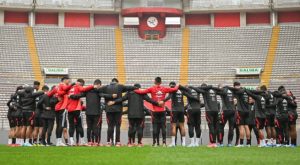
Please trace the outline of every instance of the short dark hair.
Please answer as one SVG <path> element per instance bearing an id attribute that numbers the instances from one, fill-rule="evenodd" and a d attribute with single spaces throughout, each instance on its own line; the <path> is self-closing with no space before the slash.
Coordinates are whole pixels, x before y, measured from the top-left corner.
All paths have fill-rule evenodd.
<path id="1" fill-rule="evenodd" d="M 49 87 L 46 85 L 45 84 L 42 88 L 43 91 L 46 91 L 44 90 L 49 91 Z"/>
<path id="2" fill-rule="evenodd" d="M 84 80 L 80 78 L 81 79 L 77 79 L 77 82 L 80 82 L 83 86 L 85 83 L 85 81 Z"/>
<path id="3" fill-rule="evenodd" d="M 156 77 L 155 79 L 155 83 L 159 83 L 159 85 L 162 81 L 161 77 Z"/>
<path id="4" fill-rule="evenodd" d="M 282 85 L 278 87 L 278 91 L 286 90 L 284 89 L 286 88 Z"/>
<path id="5" fill-rule="evenodd" d="M 51 90 L 55 89 L 56 87 L 56 85 L 53 85 L 51 88 Z"/>
<path id="6" fill-rule="evenodd" d="M 119 83 L 119 80 L 116 78 L 114 78 L 110 81 L 113 82 Z"/>
<path id="7" fill-rule="evenodd" d="M 100 84 L 101 85 L 102 84 L 101 80 L 97 79 L 94 81 L 94 85 L 96 85 Z"/>
<path id="8" fill-rule="evenodd" d="M 141 85 L 139 83 L 137 83 L 133 85 L 135 86 L 133 87 L 141 88 Z"/>
<path id="9" fill-rule="evenodd" d="M 262 85 L 261 87 L 260 85 L 260 90 L 265 91 L 267 91 L 267 89 L 266 85 Z"/>
<path id="10" fill-rule="evenodd" d="M 40 85 L 40 82 L 39 81 L 35 81 L 34 80 L 33 85 Z"/>
<path id="11" fill-rule="evenodd" d="M 61 78 L 61 81 L 63 81 L 70 78 L 67 76 L 65 76 Z"/>
<path id="12" fill-rule="evenodd" d="M 169 84 L 169 86 L 176 86 L 176 83 L 173 81 L 172 80 Z"/>
<path id="13" fill-rule="evenodd" d="M 240 82 L 236 81 L 233 83 L 233 86 L 240 86 L 241 85 Z"/>
<path id="14" fill-rule="evenodd" d="M 207 87 L 207 84 L 206 83 L 202 83 L 201 86 L 202 87 Z"/>

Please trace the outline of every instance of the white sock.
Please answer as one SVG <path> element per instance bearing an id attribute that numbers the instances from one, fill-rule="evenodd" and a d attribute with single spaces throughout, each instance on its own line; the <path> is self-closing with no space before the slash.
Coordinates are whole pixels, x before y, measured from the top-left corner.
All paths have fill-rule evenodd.
<path id="1" fill-rule="evenodd" d="M 171 144 L 175 146 L 175 136 L 173 136 L 171 137 L 172 143 Z"/>
<path id="2" fill-rule="evenodd" d="M 189 143 L 193 145 L 195 144 L 194 138 L 190 138 L 191 142 Z"/>
<path id="3" fill-rule="evenodd" d="M 74 138 L 72 137 L 70 137 L 70 144 L 74 144 Z"/>
<path id="4" fill-rule="evenodd" d="M 29 139 L 27 137 L 25 140 L 25 143 L 29 143 Z"/>
<path id="5" fill-rule="evenodd" d="M 8 145 L 11 145 L 12 143 L 12 139 L 10 137 L 8 140 Z"/>
<path id="6" fill-rule="evenodd" d="M 81 138 L 80 139 L 81 144 L 84 144 L 85 142 L 83 137 Z"/>
<path id="7" fill-rule="evenodd" d="M 182 137 L 182 146 L 185 146 L 186 142 L 186 141 L 185 137 Z"/>
<path id="8" fill-rule="evenodd" d="M 196 138 L 196 144 L 198 145 L 200 141 L 200 138 Z"/>
<path id="9" fill-rule="evenodd" d="M 58 144 L 62 143 L 62 139 L 61 138 L 57 138 L 57 142 Z"/>

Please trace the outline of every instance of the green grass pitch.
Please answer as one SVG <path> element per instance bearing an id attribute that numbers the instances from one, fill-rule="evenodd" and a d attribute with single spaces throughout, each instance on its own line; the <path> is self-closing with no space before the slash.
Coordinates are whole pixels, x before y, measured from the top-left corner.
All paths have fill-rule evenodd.
<path id="1" fill-rule="evenodd" d="M 235 147 L 227 148 L 228 147 L 220 148 L 206 148 L 208 147 L 188 148 L 184 147 L 168 148 L 159 147 L 155 148 L 147 146 L 141 148 L 133 147 L 132 148 L 124 147 L 117 148 L 113 147 L 9 147 L 1 145 L 0 148 L 0 165 L 25 164 L 42 164 L 40 165 L 47 164 L 55 165 L 64 164 L 87 164 L 91 165 L 96 164 L 139 164 L 137 165 L 146 164 L 152 165 L 169 164 L 217 164 L 222 165 L 233 164 L 249 164 L 253 165 L 258 164 L 289 164 L 287 165 L 295 164 L 300 165 L 300 147 L 294 148 L 259 148 L 255 147 L 247 148 L 233 148 Z"/>

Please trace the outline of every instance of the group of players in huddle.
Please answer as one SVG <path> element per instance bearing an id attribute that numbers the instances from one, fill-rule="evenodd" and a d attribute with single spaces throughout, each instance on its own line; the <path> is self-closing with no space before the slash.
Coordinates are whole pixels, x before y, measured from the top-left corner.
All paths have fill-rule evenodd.
<path id="1" fill-rule="evenodd" d="M 120 131 L 122 115 L 127 113 L 129 122 L 127 146 L 142 146 L 143 130 L 146 115 L 150 115 L 152 120 L 153 140 L 153 146 L 160 146 L 159 137 L 161 130 L 162 134 L 162 145 L 166 147 L 166 115 L 170 114 L 171 128 L 171 142 L 170 147 L 175 147 L 177 131 L 179 130 L 181 137 L 181 145 L 186 147 L 185 130 L 184 124 L 186 115 L 190 142 L 187 147 L 196 147 L 200 145 L 201 129 L 201 108 L 205 107 L 205 115 L 209 130 L 209 142 L 208 147 L 223 147 L 224 127 L 228 121 L 228 146 L 242 147 L 251 145 L 251 131 L 255 131 L 258 147 L 281 146 L 296 146 L 297 135 L 296 131 L 297 107 L 296 99 L 292 92 L 286 90 L 284 86 L 280 86 L 277 91 L 271 92 L 264 85 L 255 90 L 249 90 L 242 88 L 239 82 L 234 82 L 233 87 L 220 85 L 216 87 L 203 83 L 200 87 L 178 85 L 174 82 L 170 82 L 169 87 L 161 86 L 162 81 L 160 77 L 155 77 L 154 86 L 142 90 L 140 83 L 129 86 L 121 85 L 115 77 L 109 85 L 102 85 L 99 79 L 95 80 L 93 85 L 85 86 L 84 79 L 79 79 L 72 84 L 69 77 L 63 77 L 58 85 L 50 89 L 45 84 L 39 92 L 40 83 L 35 81 L 33 86 L 19 86 L 13 94 L 7 104 L 9 109 L 7 115 L 10 126 L 9 138 L 8 142 L 10 146 L 27 146 L 38 145 L 51 146 L 51 135 L 56 120 L 56 146 L 76 145 L 101 146 L 102 112 L 105 111 L 107 124 L 107 142 L 104 146 L 121 146 L 120 137 Z M 84 132 L 82 120 L 83 111 L 85 111 L 87 126 L 87 144 L 84 139 Z M 68 120 L 68 126 L 69 141 L 66 137 L 64 144 L 62 136 Z M 144 100 L 152 104 L 152 110 L 145 109 Z M 171 109 L 167 108 L 164 103 L 171 100 Z M 236 130 L 236 141 L 233 145 L 234 129 Z M 86 105 L 83 104 L 82 98 L 86 98 Z M 103 97 L 105 101 L 104 105 L 100 102 Z M 128 106 L 127 111 L 123 111 L 124 106 Z M 137 143 L 134 141 L 137 134 Z M 217 96 L 221 97 L 219 102 Z M 185 103 L 184 95 L 187 99 Z M 76 131 L 76 141 L 74 136 Z M 264 133 L 266 130 L 266 138 Z"/>

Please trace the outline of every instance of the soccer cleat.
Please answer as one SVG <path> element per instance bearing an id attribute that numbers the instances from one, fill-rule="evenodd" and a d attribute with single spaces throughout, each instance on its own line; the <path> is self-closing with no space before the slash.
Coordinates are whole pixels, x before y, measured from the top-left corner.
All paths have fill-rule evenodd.
<path id="1" fill-rule="evenodd" d="M 195 144 L 194 143 L 190 143 L 187 147 L 195 147 Z"/>
<path id="2" fill-rule="evenodd" d="M 135 145 L 131 143 L 129 143 L 128 142 L 127 147 L 133 147 Z"/>
<path id="3" fill-rule="evenodd" d="M 111 147 L 112 145 L 112 143 L 108 142 L 107 143 L 105 146 L 107 147 Z"/>
<path id="4" fill-rule="evenodd" d="M 169 144 L 171 145 L 168 145 L 168 147 L 177 147 L 173 144 Z"/>
<path id="5" fill-rule="evenodd" d="M 88 142 L 87 146 L 91 147 L 94 146 L 93 142 Z"/>
<path id="6" fill-rule="evenodd" d="M 152 143 L 152 147 L 157 147 L 160 146 L 156 144 L 158 143 L 154 143 L 153 145 Z"/>
<path id="7" fill-rule="evenodd" d="M 298 147 L 296 145 L 292 144 L 291 143 L 290 147 L 293 148 Z"/>
<path id="8" fill-rule="evenodd" d="M 28 147 L 32 147 L 32 144 L 31 144 L 27 142 L 28 143 L 24 143 L 23 146 Z"/>
<path id="9" fill-rule="evenodd" d="M 167 145 L 168 144 L 164 143 L 163 142 L 162 147 L 167 147 Z"/>
<path id="10" fill-rule="evenodd" d="M 117 142 L 115 146 L 116 147 L 121 147 L 122 146 L 120 142 Z"/>
<path id="11" fill-rule="evenodd" d="M 241 148 L 245 146 L 239 144 L 234 147 Z"/>
<path id="12" fill-rule="evenodd" d="M 278 144 L 277 143 L 276 147 L 282 147 L 284 145 Z"/>
<path id="13" fill-rule="evenodd" d="M 207 147 L 212 148 L 216 148 L 217 147 L 216 143 L 211 143 L 207 145 Z"/>
<path id="14" fill-rule="evenodd" d="M 140 143 L 136 146 L 138 147 L 142 147 L 145 146 L 141 143 Z"/>
<path id="15" fill-rule="evenodd" d="M 224 147 L 224 144 L 217 144 L 217 147 Z"/>
<path id="16" fill-rule="evenodd" d="M 66 145 L 65 144 L 61 142 L 57 142 L 56 145 L 56 146 L 63 147 L 68 146 Z"/>
<path id="17" fill-rule="evenodd" d="M 233 145 L 232 144 L 228 144 L 227 147 L 233 147 Z"/>
<path id="18" fill-rule="evenodd" d="M 199 143 L 195 143 L 194 146 L 195 147 L 199 147 L 200 146 Z"/>
<path id="19" fill-rule="evenodd" d="M 247 145 L 244 146 L 246 147 L 251 147 L 251 145 L 249 144 Z"/>

